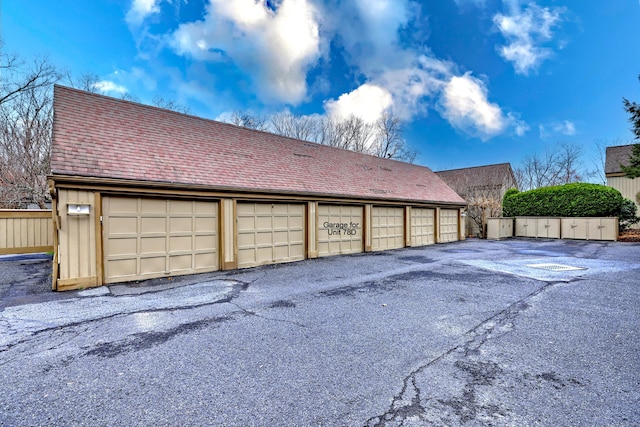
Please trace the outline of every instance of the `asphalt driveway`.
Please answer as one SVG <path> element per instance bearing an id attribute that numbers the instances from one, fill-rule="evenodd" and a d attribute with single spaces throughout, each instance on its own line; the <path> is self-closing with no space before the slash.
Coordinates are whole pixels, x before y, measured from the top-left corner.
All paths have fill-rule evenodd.
<path id="1" fill-rule="evenodd" d="M 640 244 L 517 239 L 498 242 L 473 240 L 451 244 L 306 261 L 290 264 L 128 284 L 60 294 L 48 292 L 48 259 L 0 259 L 0 425 L 108 425 L 341 426 L 504 425 L 636 425 L 640 424 Z"/>

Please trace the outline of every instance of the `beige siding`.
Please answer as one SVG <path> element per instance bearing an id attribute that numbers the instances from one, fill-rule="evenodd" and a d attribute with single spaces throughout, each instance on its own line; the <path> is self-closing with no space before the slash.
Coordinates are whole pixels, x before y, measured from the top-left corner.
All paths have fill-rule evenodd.
<path id="1" fill-rule="evenodd" d="M 435 243 L 435 209 L 417 208 L 411 208 L 411 246 L 418 246 L 429 245 Z"/>
<path id="2" fill-rule="evenodd" d="M 537 227 L 538 223 L 536 218 L 530 217 L 516 217 L 515 236 L 518 237 L 537 237 Z"/>
<path id="3" fill-rule="evenodd" d="M 574 217 L 570 218 L 561 218 L 561 238 L 566 239 L 595 240 L 604 240 L 615 241 L 618 237 L 618 218 L 614 217 L 605 218 L 587 218 Z"/>
<path id="4" fill-rule="evenodd" d="M 400 248 L 404 247 L 404 208 L 398 207 L 373 207 L 372 212 L 372 251 L 382 250 Z"/>
<path id="5" fill-rule="evenodd" d="M 268 264 L 301 260 L 305 258 L 305 217 L 303 204 L 269 203 L 259 203 L 237 202 L 237 231 L 238 267 L 242 268 Z"/>
<path id="6" fill-rule="evenodd" d="M 571 239 L 588 240 L 588 219 L 586 218 L 570 217 L 561 218 L 561 239 Z"/>
<path id="7" fill-rule="evenodd" d="M 318 206 L 318 244 L 319 256 L 327 256 L 341 254 L 359 253 L 363 251 L 363 206 L 335 205 L 324 205 L 322 204 Z"/>
<path id="8" fill-rule="evenodd" d="M 514 231 L 513 227 L 514 223 L 514 218 L 510 217 L 506 217 L 502 218 L 487 218 L 487 239 L 492 239 L 497 240 L 505 238 L 509 238 L 514 236 Z"/>
<path id="9" fill-rule="evenodd" d="M 42 252 L 53 251 L 53 227 L 52 214 L 50 210 L 0 210 L 0 255 L 5 254 Z"/>
<path id="10" fill-rule="evenodd" d="M 59 267 L 58 289 L 77 286 L 95 286 L 100 283 L 97 276 L 96 225 L 96 215 L 98 215 L 95 204 L 96 194 L 90 191 L 59 189 L 58 194 L 57 212 L 59 220 L 58 241 L 59 249 L 58 253 Z M 78 215 L 68 212 L 68 205 L 84 205 L 89 207 L 89 215 Z"/>
<path id="11" fill-rule="evenodd" d="M 640 192 L 640 178 L 631 179 L 624 177 L 607 177 L 607 185 L 618 190 L 622 195 L 622 196 L 635 202 L 638 207 L 639 212 L 640 210 L 640 204 L 637 199 Z M 640 228 L 640 224 L 636 224 L 631 227 L 636 229 Z"/>
<path id="12" fill-rule="evenodd" d="M 122 197 L 103 197 L 103 230 L 105 283 L 112 283 L 153 278 L 158 277 L 215 271 L 219 269 L 218 234 L 218 202 Z"/>
<path id="13" fill-rule="evenodd" d="M 589 240 L 606 240 L 615 241 L 618 237 L 618 218 L 615 217 L 611 218 L 589 218 L 587 228 L 588 226 L 587 235 Z"/>
<path id="14" fill-rule="evenodd" d="M 451 242 L 459 240 L 459 228 L 458 221 L 459 209 L 440 209 L 440 238 L 439 243 L 444 243 Z"/>
<path id="15" fill-rule="evenodd" d="M 537 237 L 559 239 L 561 236 L 561 218 L 537 218 Z"/>

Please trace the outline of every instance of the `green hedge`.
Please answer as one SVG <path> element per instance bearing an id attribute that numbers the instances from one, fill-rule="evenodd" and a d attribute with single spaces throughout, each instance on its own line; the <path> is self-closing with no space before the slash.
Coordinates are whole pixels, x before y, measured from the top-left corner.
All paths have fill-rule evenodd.
<path id="1" fill-rule="evenodd" d="M 601 217 L 616 216 L 620 214 L 623 198 L 620 192 L 610 187 L 596 184 L 580 183 L 573 183 L 563 185 L 543 188 L 522 192 L 514 189 L 507 191 L 503 199 L 503 216 L 547 216 L 570 217 Z"/>

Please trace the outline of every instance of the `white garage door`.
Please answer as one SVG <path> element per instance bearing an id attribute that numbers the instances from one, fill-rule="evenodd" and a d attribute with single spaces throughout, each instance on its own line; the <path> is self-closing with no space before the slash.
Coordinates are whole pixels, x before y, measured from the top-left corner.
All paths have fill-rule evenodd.
<path id="1" fill-rule="evenodd" d="M 318 207 L 318 251 L 319 256 L 327 256 L 341 254 L 359 253 L 363 251 L 363 235 L 362 231 L 363 217 L 363 206 L 327 205 L 320 204 Z"/>
<path id="2" fill-rule="evenodd" d="M 404 247 L 404 208 L 400 207 L 373 207 L 372 212 L 372 250 L 380 250 L 400 248 Z"/>
<path id="3" fill-rule="evenodd" d="M 300 204 L 272 203 L 255 203 L 239 202 L 237 206 L 238 248 L 238 267 L 242 268 L 268 264 L 301 260 L 305 258 L 305 250 L 304 205 Z"/>
<path id="4" fill-rule="evenodd" d="M 434 236 L 435 234 L 434 220 L 435 216 L 435 209 L 417 208 L 411 208 L 411 236 L 412 246 L 421 246 L 434 244 L 435 240 Z"/>
<path id="5" fill-rule="evenodd" d="M 440 242 L 443 243 L 449 242 L 458 241 L 458 209 L 440 209 Z"/>
<path id="6" fill-rule="evenodd" d="M 103 233 L 105 282 L 110 283 L 146 279 L 157 277 L 215 271 L 219 269 L 218 241 L 218 203 L 214 202 L 104 196 L 103 201 Z"/>

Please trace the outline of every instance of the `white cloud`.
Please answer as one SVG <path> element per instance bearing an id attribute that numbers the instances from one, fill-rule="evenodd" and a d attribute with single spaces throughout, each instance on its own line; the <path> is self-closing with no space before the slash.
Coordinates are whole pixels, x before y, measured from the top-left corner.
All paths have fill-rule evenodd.
<path id="1" fill-rule="evenodd" d="M 399 47 L 399 30 L 407 25 L 413 14 L 414 3 L 408 0 L 353 0 L 349 2 L 331 1 L 325 8 L 325 17 L 323 23 L 326 30 L 335 33 L 337 42 L 345 49 L 347 61 L 368 76 L 382 71 L 391 64 L 397 63 L 397 57 L 405 55 L 404 49 Z"/>
<path id="2" fill-rule="evenodd" d="M 508 116 L 510 121 L 513 125 L 515 130 L 516 135 L 520 137 L 524 136 L 530 129 L 529 125 L 523 121 L 516 118 L 513 114 L 509 113 Z"/>
<path id="3" fill-rule="evenodd" d="M 387 110 L 391 107 L 393 101 L 390 93 L 379 86 L 366 83 L 349 93 L 341 95 L 337 100 L 330 100 L 325 103 L 325 110 L 329 116 L 340 118 L 346 118 L 352 115 L 360 118 L 366 122 L 371 123 L 379 119 L 383 114 Z"/>
<path id="4" fill-rule="evenodd" d="M 126 15 L 126 20 L 128 24 L 135 25 L 139 25 L 143 22 L 145 18 L 160 11 L 159 6 L 160 0 L 132 0 L 131 6 L 129 10 Z"/>
<path id="5" fill-rule="evenodd" d="M 542 62 L 553 54 L 553 50 L 543 45 L 553 39 L 553 28 L 558 25 L 561 20 L 561 15 L 564 10 L 560 8 L 543 8 L 532 2 L 521 9 L 517 0 L 503 0 L 509 10 L 508 14 L 496 14 L 493 19 L 495 25 L 508 42 L 498 48 L 499 53 L 505 60 L 512 62 L 517 73 L 526 75 L 531 71 L 537 69 Z"/>
<path id="6" fill-rule="evenodd" d="M 101 92 L 110 93 L 117 93 L 122 95 L 128 92 L 127 88 L 121 85 L 119 85 L 111 81 L 103 80 L 93 84 L 93 87 Z"/>
<path id="7" fill-rule="evenodd" d="M 553 130 L 560 133 L 564 135 L 570 136 L 575 135 L 576 131 L 574 123 L 570 121 L 566 120 L 564 120 L 564 121 L 556 123 L 553 126 Z"/>
<path id="8" fill-rule="evenodd" d="M 417 115 L 426 113 L 427 109 L 440 94 L 453 74 L 455 64 L 435 58 L 421 55 L 406 67 L 388 70 L 375 80 L 392 93 L 394 101 L 392 112 L 404 120 L 409 120 Z"/>
<path id="9" fill-rule="evenodd" d="M 306 74 L 309 68 L 316 63 L 321 54 L 319 27 L 316 10 L 309 0 L 282 0 L 275 11 L 270 8 L 262 1 L 248 0 L 210 0 L 204 20 L 183 24 L 173 33 L 171 44 L 178 54 L 189 55 L 200 60 L 230 60 L 253 78 L 256 91 L 264 101 L 297 104 L 305 98 L 307 90 L 306 81 Z"/>
<path id="10" fill-rule="evenodd" d="M 539 133 L 541 139 L 546 139 L 554 135 L 572 136 L 576 134 L 576 129 L 575 124 L 571 121 L 567 120 L 563 120 L 539 125 Z"/>
<path id="11" fill-rule="evenodd" d="M 470 134 L 477 136 L 483 140 L 486 140 L 505 131 L 510 121 L 503 113 L 501 109 L 497 104 L 491 103 L 487 100 L 488 91 L 484 83 L 467 73 L 461 76 L 453 76 L 445 87 L 439 103 L 441 114 L 446 119 L 456 128 Z"/>
<path id="12" fill-rule="evenodd" d="M 352 114 L 372 122 L 388 110 L 406 122 L 435 109 L 457 129 L 486 140 L 513 127 L 515 134 L 522 135 L 529 130 L 527 124 L 504 112 L 498 104 L 490 102 L 486 85 L 469 73 L 462 75 L 455 63 L 435 57 L 425 44 L 424 36 L 404 37 L 424 23 L 420 17 L 421 2 L 413 0 L 256 0 L 207 0 L 200 20 L 183 23 L 163 40 L 178 54 L 193 58 L 192 68 L 199 67 L 198 75 L 179 76 L 186 84 L 174 87 L 182 96 L 197 100 L 207 105 L 228 101 L 232 104 L 238 101 L 231 89 L 216 94 L 217 100 L 204 99 L 211 96 L 212 81 L 228 77 L 228 73 L 212 75 L 207 64 L 215 61 L 231 66 L 250 82 L 246 91 L 270 108 L 298 104 L 307 100 L 309 89 L 307 85 L 308 74 L 315 67 L 320 68 L 334 59 L 329 53 L 341 52 L 352 79 L 361 83 L 355 88 L 324 102 L 325 114 L 344 117 Z M 136 5 L 138 23 L 157 11 L 162 0 L 137 0 L 132 3 L 131 16 Z M 329 92 L 331 85 L 324 84 L 327 73 L 317 76 L 313 73 L 312 93 Z M 484 5 L 484 0 L 456 0 L 460 4 Z M 162 40 L 158 38 L 150 41 L 162 47 Z M 515 12 L 504 17 L 515 21 Z"/>

